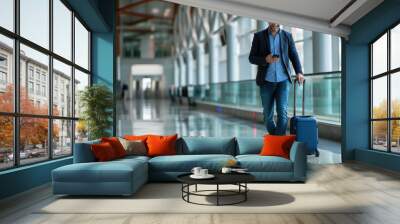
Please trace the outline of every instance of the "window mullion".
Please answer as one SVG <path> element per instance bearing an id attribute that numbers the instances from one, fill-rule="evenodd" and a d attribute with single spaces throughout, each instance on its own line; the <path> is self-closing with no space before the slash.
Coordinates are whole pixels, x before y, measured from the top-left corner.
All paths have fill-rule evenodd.
<path id="1" fill-rule="evenodd" d="M 20 69 L 20 54 L 19 39 L 15 37 L 14 42 L 14 69 L 13 67 L 14 73 L 14 112 L 18 114 L 20 111 L 19 103 L 20 95 L 20 81 L 19 77 Z M 14 166 L 20 166 L 20 156 L 19 152 L 20 146 L 19 142 L 20 130 L 20 118 L 15 116 L 14 117 L 14 127 L 13 131 L 14 131 L 13 137 L 14 141 Z M 19 27 L 20 23 L 19 16 L 20 0 L 14 0 L 14 30 L 18 36 L 20 31 Z"/>
<path id="2" fill-rule="evenodd" d="M 48 145 L 49 159 L 53 159 L 53 121 L 52 117 L 53 115 L 53 59 L 52 55 L 49 55 L 49 61 L 48 82 L 48 95 L 49 101 L 48 99 L 49 108 L 48 112 L 50 117 L 50 119 L 48 119 Z M 50 52 L 53 52 L 53 0 L 49 0 L 49 48 Z"/>
<path id="3" fill-rule="evenodd" d="M 388 89 L 387 95 L 388 101 L 387 106 L 388 114 L 388 118 L 390 118 L 392 117 L 391 106 L 391 75 L 392 74 L 388 73 L 387 78 L 387 85 L 388 85 L 387 89 Z M 391 40 L 390 33 L 390 28 L 387 33 L 387 71 L 390 71 L 390 59 L 391 61 L 390 54 L 391 49 L 390 42 L 390 38 Z M 391 152 L 391 147 L 392 143 L 391 136 L 391 132 L 392 124 L 391 126 L 392 121 L 390 119 L 387 123 L 388 147 L 388 152 Z"/>
<path id="4" fill-rule="evenodd" d="M 75 22 L 74 20 L 75 16 L 75 12 L 72 11 L 71 20 L 72 25 L 71 32 L 72 37 L 71 40 L 71 58 L 73 66 L 71 68 L 71 88 L 72 94 L 71 117 L 75 118 L 75 70 Z M 75 136 L 75 132 L 76 120 L 72 121 L 71 144 L 72 155 L 74 154 Z"/>
<path id="5" fill-rule="evenodd" d="M 370 55 L 369 59 L 370 63 L 370 81 L 369 86 L 370 84 L 370 89 L 369 94 L 370 92 L 369 101 L 370 104 L 369 109 L 370 122 L 369 125 L 369 135 L 370 139 L 369 143 L 370 145 L 370 149 L 373 149 L 373 144 L 374 146 L 373 140 L 374 142 L 373 133 L 373 123 L 372 119 L 374 118 L 373 115 L 373 81 L 372 77 L 373 67 L 373 45 L 370 45 Z"/>

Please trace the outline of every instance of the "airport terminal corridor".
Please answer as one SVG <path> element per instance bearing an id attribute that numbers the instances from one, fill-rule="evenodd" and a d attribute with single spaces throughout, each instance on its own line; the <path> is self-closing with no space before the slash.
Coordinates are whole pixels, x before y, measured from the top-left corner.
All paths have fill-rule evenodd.
<path id="1" fill-rule="evenodd" d="M 400 0 L 251 0 L 34 0 L 0 0 L 0 224 L 91 224 L 96 223 L 131 224 L 279 224 L 283 223 L 298 224 L 400 224 L 400 78 Z"/>

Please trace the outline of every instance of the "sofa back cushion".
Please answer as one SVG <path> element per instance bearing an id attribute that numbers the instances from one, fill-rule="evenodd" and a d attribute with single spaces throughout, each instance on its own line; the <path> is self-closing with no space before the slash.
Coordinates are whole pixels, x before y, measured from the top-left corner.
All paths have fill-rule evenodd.
<path id="1" fill-rule="evenodd" d="M 261 137 L 239 137 L 237 138 L 236 139 L 237 143 L 236 148 L 236 155 L 254 154 L 258 154 L 260 153 L 263 146 L 263 138 Z"/>
<path id="2" fill-rule="evenodd" d="M 177 154 L 197 155 L 202 154 L 220 154 L 233 155 L 234 157 L 235 151 L 235 138 L 219 137 L 181 137 L 177 142 Z"/>
<path id="3" fill-rule="evenodd" d="M 74 163 L 79 163 L 94 162 L 97 160 L 96 159 L 92 151 L 91 150 L 91 145 L 94 144 L 99 144 L 100 142 L 100 140 L 92 140 L 94 141 L 89 141 L 85 142 L 75 143 L 74 147 L 73 160 Z"/>

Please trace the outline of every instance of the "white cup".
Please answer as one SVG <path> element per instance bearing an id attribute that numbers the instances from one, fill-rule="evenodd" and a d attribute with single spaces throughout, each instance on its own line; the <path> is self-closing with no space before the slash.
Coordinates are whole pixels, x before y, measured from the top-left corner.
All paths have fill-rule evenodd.
<path id="1" fill-rule="evenodd" d="M 192 168 L 191 172 L 195 175 L 197 175 L 198 176 L 202 174 L 200 173 L 202 169 L 202 167 L 194 167 L 195 168 Z"/>
<path id="2" fill-rule="evenodd" d="M 222 168 L 221 172 L 224 173 L 229 173 L 233 170 L 231 168 L 227 167 L 222 167 Z"/>
<path id="3" fill-rule="evenodd" d="M 201 169 L 200 172 L 200 176 L 207 176 L 208 174 L 208 169 Z"/>

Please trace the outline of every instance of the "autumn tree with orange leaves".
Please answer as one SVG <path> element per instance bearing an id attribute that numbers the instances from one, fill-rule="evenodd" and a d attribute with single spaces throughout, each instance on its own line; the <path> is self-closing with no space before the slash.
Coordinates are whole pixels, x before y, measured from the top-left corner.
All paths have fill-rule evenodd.
<path id="1" fill-rule="evenodd" d="M 20 117 L 20 148 L 24 149 L 26 145 L 36 145 L 40 144 L 44 146 L 47 142 L 48 136 L 48 119 L 44 118 Z M 0 116 L 0 149 L 4 148 L 13 149 L 13 116 Z M 48 106 L 36 105 L 30 100 L 25 88 L 21 87 L 20 90 L 20 110 L 22 114 L 46 115 L 48 110 Z M 5 93 L 0 93 L 0 111 L 13 113 L 14 104 L 14 96 L 13 85 L 8 85 Z M 53 127 L 53 138 L 57 138 L 59 134 L 59 129 L 55 124 Z M 59 111 L 55 109 L 55 114 L 59 114 Z"/>
<path id="2" fill-rule="evenodd" d="M 373 126 L 373 130 L 374 138 L 376 138 L 385 139 L 387 135 L 387 121 L 377 121 L 379 122 L 374 122 Z M 387 101 L 385 100 L 380 102 L 380 104 L 379 104 L 373 108 L 373 118 L 386 118 L 388 117 L 387 108 Z M 400 122 L 397 120 L 393 120 L 391 124 L 391 135 L 392 142 L 396 142 L 399 141 L 400 137 Z M 400 117 L 400 101 L 397 99 L 393 99 L 391 103 L 391 107 L 392 111 L 391 113 L 391 117 L 396 117 L 396 118 Z"/>

